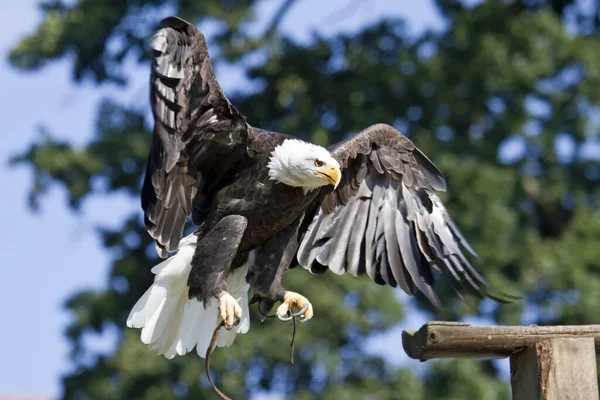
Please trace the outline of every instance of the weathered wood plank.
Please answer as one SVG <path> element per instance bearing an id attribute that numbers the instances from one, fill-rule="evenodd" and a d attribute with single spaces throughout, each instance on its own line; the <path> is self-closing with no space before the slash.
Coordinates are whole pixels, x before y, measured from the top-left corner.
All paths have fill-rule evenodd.
<path id="1" fill-rule="evenodd" d="M 450 322 L 433 322 L 426 323 L 419 331 L 404 331 L 402 337 L 404 350 L 411 358 L 423 360 L 438 358 L 505 358 L 538 342 L 555 338 L 568 338 L 589 337 L 594 339 L 595 343 L 596 354 L 600 355 L 600 325 L 562 326 L 473 326 L 469 324 Z"/>
<path id="2" fill-rule="evenodd" d="M 521 352 L 512 355 L 510 359 L 511 367 L 511 383 L 513 394 L 513 400 L 598 400 L 598 390 L 596 360 L 594 356 L 595 348 L 594 338 L 569 338 L 553 339 L 541 341 Z"/>
<path id="3" fill-rule="evenodd" d="M 537 345 L 533 345 L 520 352 L 518 352 L 510 356 L 510 363 L 512 398 L 514 400 L 537 400 L 541 399 L 541 377 L 540 370 L 538 366 L 538 354 L 536 349 Z"/>

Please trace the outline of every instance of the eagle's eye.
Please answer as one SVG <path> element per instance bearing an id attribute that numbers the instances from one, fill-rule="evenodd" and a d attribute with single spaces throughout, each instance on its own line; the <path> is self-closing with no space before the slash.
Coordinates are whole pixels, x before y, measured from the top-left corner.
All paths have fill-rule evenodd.
<path id="1" fill-rule="evenodd" d="M 314 163 L 315 167 L 322 167 L 324 164 L 324 162 L 318 159 L 315 159 Z"/>

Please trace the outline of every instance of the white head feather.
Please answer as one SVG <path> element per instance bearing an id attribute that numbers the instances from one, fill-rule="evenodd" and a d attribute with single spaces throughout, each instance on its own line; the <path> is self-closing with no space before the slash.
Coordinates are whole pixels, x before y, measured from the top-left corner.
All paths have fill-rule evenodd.
<path id="1" fill-rule="evenodd" d="M 337 175 L 337 179 L 336 186 L 339 181 L 340 173 L 340 165 L 331 155 L 328 150 L 320 146 L 295 139 L 286 139 L 272 151 L 270 161 L 268 164 L 270 179 L 295 187 L 302 187 L 305 193 L 320 187 L 334 183 L 327 180 L 324 172 L 332 172 L 327 175 Z"/>

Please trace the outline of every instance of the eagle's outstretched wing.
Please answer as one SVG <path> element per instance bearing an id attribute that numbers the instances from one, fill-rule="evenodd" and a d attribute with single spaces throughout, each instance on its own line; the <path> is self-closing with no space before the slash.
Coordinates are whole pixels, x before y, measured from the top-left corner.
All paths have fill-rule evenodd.
<path id="1" fill-rule="evenodd" d="M 337 274 L 348 273 L 357 276 L 365 273 L 377 283 L 398 286 L 411 296 L 419 289 L 436 307 L 442 307 L 433 287 L 434 280 L 433 267 L 441 270 L 459 283 L 486 295 L 486 282 L 465 256 L 463 249 L 475 254 L 452 220 L 435 192 L 446 190 L 446 179 L 433 163 L 406 137 L 389 125 L 379 124 L 370 127 L 329 149 L 342 167 L 342 180 L 337 189 L 324 197 L 301 241 L 297 256 L 299 264 L 315 273 L 323 273 L 328 269 Z"/>
<path id="2" fill-rule="evenodd" d="M 176 17 L 171 17 L 161 21 L 161 28 L 151 38 L 153 57 L 151 77 L 151 104 L 155 123 L 153 136 L 142 193 L 142 205 L 145 215 L 145 224 L 150 234 L 156 241 L 157 249 L 161 257 L 166 257 L 169 251 L 175 250 L 182 236 L 186 220 L 192 214 L 194 222 L 198 225 L 206 213 L 212 195 L 229 181 L 247 157 L 248 126 L 243 115 L 232 106 L 220 87 L 215 77 L 203 34 L 192 25 Z"/>

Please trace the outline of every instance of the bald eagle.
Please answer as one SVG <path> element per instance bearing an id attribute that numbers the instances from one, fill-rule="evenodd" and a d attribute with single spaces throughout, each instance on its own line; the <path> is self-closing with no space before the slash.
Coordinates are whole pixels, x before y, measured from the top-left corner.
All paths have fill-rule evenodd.
<path id="1" fill-rule="evenodd" d="M 153 268 L 154 283 L 133 307 L 126 325 L 142 329 L 141 340 L 156 352 L 170 358 L 190 352 L 194 347 L 203 358 L 214 330 L 223 321 L 218 347 L 232 344 L 236 334 L 249 330 L 248 292 L 251 287 L 259 312 L 265 316 L 277 302 L 276 316 L 284 321 L 296 316 L 306 322 L 313 316 L 313 307 L 306 297 L 283 288 L 281 281 L 285 270 L 299 265 L 318 275 L 329 270 L 335 274 L 367 275 L 377 284 L 399 287 L 412 297 L 419 290 L 437 307 L 442 307 L 434 289 L 434 270 L 441 271 L 456 283 L 487 295 L 486 282 L 468 260 L 462 250 L 475 254 L 452 220 L 435 192 L 447 190 L 442 172 L 406 137 L 389 125 L 377 124 L 327 149 L 287 135 L 253 127 L 229 101 L 215 78 L 204 35 L 191 24 L 173 16 L 162 21 L 160 28 L 152 37 L 151 105 L 154 117 L 154 130 L 141 198 L 146 227 L 164 261 Z M 184 238 L 184 228 L 189 217 L 198 230 Z"/>

